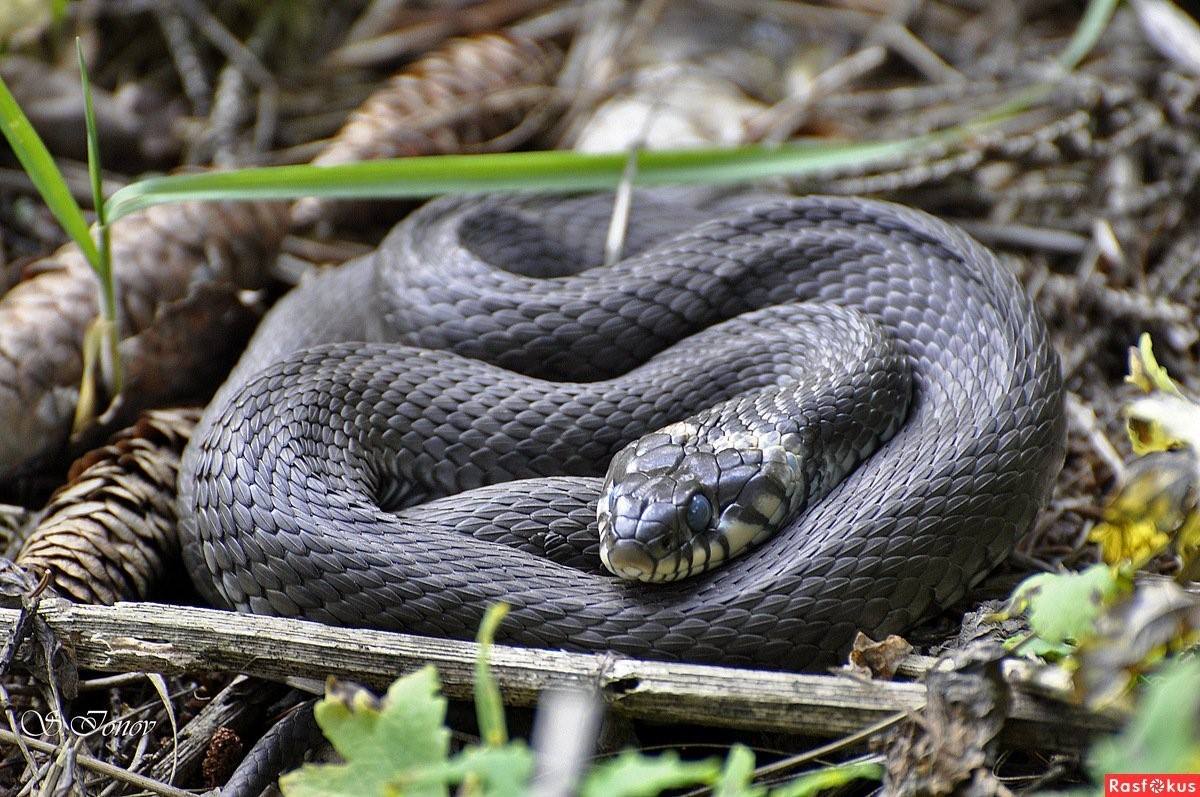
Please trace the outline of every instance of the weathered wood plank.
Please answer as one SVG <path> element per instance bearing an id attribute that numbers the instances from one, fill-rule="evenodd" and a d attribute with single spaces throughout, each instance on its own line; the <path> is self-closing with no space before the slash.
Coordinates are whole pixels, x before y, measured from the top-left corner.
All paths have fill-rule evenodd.
<path id="1" fill-rule="evenodd" d="M 144 603 L 124 603 L 109 607 L 78 605 L 52 598 L 42 600 L 40 614 L 59 636 L 71 640 L 81 667 L 110 672 L 147 671 L 169 673 L 208 670 L 238 672 L 273 680 L 335 676 L 383 688 L 398 675 L 429 663 L 438 667 L 444 692 L 452 698 L 471 698 L 476 643 L 358 629 L 335 628 L 305 621 L 244 615 L 217 610 Z M 509 705 L 533 705 L 543 690 L 592 689 L 613 712 L 639 719 L 834 737 L 850 734 L 899 712 L 917 710 L 925 701 L 925 686 L 919 683 L 862 681 L 843 675 L 798 674 L 636 660 L 615 656 L 493 646 L 491 668 Z M 1005 733 L 1015 744 L 1052 750 L 1078 750 L 1094 733 L 1114 729 L 1114 719 L 1017 691 Z M 0 610 L 0 628 L 11 629 L 17 615 L 16 610 Z"/>

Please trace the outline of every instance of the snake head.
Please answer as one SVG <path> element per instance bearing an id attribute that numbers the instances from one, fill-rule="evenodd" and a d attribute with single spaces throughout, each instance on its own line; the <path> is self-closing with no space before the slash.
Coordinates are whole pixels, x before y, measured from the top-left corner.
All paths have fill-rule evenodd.
<path id="1" fill-rule="evenodd" d="M 682 421 L 640 438 L 619 451 L 610 464 L 598 505 L 601 559 L 607 570 L 622 578 L 650 582 L 669 581 L 704 572 L 767 539 L 796 513 L 807 495 L 794 440 L 783 441 L 776 433 L 705 434 L 697 425 Z"/>

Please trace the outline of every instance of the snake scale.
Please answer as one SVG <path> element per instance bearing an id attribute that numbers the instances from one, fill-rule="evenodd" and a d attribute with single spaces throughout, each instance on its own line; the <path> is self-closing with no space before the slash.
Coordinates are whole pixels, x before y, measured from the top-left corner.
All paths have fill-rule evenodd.
<path id="1" fill-rule="evenodd" d="M 899 631 L 955 599 L 1005 557 L 1046 498 L 1066 448 L 1060 369 L 1040 318 L 1011 273 L 966 234 L 917 210 L 860 198 L 761 196 L 678 190 L 636 193 L 623 261 L 601 267 L 611 197 L 493 196 L 434 200 L 402 221 L 373 255 L 307 282 L 280 300 L 211 406 L 185 455 L 180 480 L 180 519 L 186 563 L 204 597 L 236 610 L 439 636 L 472 638 L 488 604 L 503 600 L 512 606 L 498 638 L 522 645 L 790 669 L 823 665 L 843 652 L 857 629 L 875 635 Z M 614 578 L 600 566 L 600 521 L 638 541 L 606 544 L 609 566 L 643 576 L 657 567 L 666 527 L 696 527 L 663 575 L 699 570 L 730 555 L 708 532 L 719 516 L 746 543 L 765 519 L 780 529 L 722 566 L 669 584 L 645 584 Z M 641 472 L 622 497 L 599 498 L 612 458 Z M 657 477 L 686 459 L 700 474 Z M 695 453 L 689 433 L 716 442 L 714 451 Z M 770 469 L 786 471 L 799 488 L 779 488 Z M 665 494 L 667 510 L 647 509 L 655 490 Z M 760 412 L 777 414 L 762 431 Z"/>

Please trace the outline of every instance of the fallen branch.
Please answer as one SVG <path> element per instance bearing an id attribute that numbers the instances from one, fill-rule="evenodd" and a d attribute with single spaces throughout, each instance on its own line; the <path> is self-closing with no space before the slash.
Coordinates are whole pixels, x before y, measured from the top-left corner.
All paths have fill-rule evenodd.
<path id="1" fill-rule="evenodd" d="M 147 603 L 121 603 L 114 606 L 76 605 L 61 599 L 45 598 L 38 612 L 58 636 L 72 644 L 80 667 L 103 671 L 147 671 L 169 673 L 220 670 L 274 680 L 336 676 L 383 688 L 398 675 L 429 663 L 437 666 L 445 695 L 470 699 L 478 646 L 473 643 L 359 629 L 336 628 L 310 622 Z M 633 718 L 833 737 L 851 734 L 897 713 L 916 710 L 925 704 L 925 687 L 921 683 L 866 681 L 841 675 L 810 675 L 636 660 L 615 656 L 496 646 L 492 647 L 491 666 L 507 704 L 532 706 L 543 691 L 571 689 L 593 690 L 613 712 Z M 1115 719 L 1017 690 L 1003 734 L 1010 743 L 1046 750 L 1080 750 L 1093 734 L 1114 730 Z M 17 619 L 16 610 L 0 610 L 0 630 L 9 631 Z"/>

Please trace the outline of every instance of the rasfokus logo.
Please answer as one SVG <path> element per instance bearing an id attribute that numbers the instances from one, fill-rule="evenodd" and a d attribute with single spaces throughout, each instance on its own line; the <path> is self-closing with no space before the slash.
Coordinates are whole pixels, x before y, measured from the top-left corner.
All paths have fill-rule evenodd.
<path id="1" fill-rule="evenodd" d="M 1108 774 L 1104 776 L 1104 791 L 1105 797 L 1112 795 L 1182 795 L 1191 794 L 1200 795 L 1200 774 L 1138 773 L 1140 774 Z"/>

